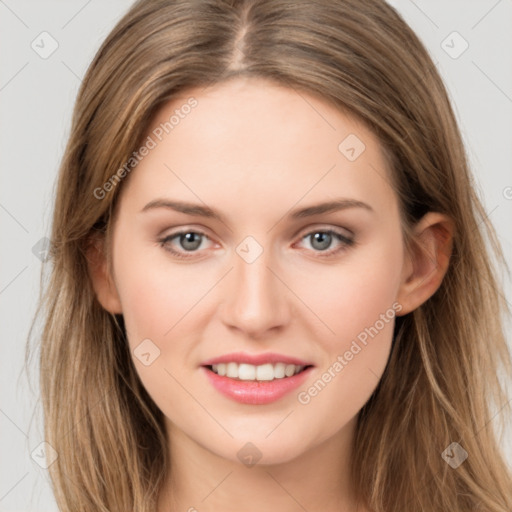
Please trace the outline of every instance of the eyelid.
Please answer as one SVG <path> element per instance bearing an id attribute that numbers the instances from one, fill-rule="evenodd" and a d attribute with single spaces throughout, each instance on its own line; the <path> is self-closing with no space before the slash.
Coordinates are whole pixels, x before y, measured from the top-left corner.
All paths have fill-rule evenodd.
<path id="1" fill-rule="evenodd" d="M 175 250 L 170 247 L 166 247 L 166 245 L 170 245 L 171 239 L 177 238 L 181 235 L 183 235 L 191 232 L 200 235 L 205 238 L 211 241 L 215 244 L 210 236 L 202 228 L 198 228 L 185 226 L 183 227 L 177 228 L 177 230 L 166 234 L 160 235 L 157 240 L 159 246 L 172 255 L 176 258 L 182 260 L 186 260 L 193 259 L 197 251 L 192 251 L 187 253 L 187 251 L 179 251 Z"/>
<path id="2" fill-rule="evenodd" d="M 337 233 L 347 238 L 351 238 L 355 236 L 353 232 L 346 227 L 330 225 L 331 224 L 313 224 L 299 230 L 295 237 L 300 236 L 298 237 L 303 238 L 302 234 L 307 235 L 317 231 L 332 231 Z M 342 233 L 346 231 L 346 234 Z"/>
<path id="3" fill-rule="evenodd" d="M 314 231 L 331 231 L 338 232 L 338 230 L 343 230 L 348 234 L 338 233 L 346 238 L 352 238 L 355 236 L 353 232 L 346 227 L 321 224 L 314 224 L 300 229 L 292 235 L 292 239 L 298 238 L 302 239 Z M 176 231 L 172 231 L 167 234 L 165 229 L 162 233 L 166 233 L 158 236 L 159 239 L 162 239 L 175 236 L 186 233 L 192 232 L 200 234 L 212 241 L 212 237 L 208 234 L 208 230 L 202 227 L 197 227 L 190 225 L 176 227 Z"/>
<path id="4" fill-rule="evenodd" d="M 296 244 L 300 243 L 305 240 L 306 240 L 314 234 L 319 232 L 328 234 L 335 238 L 338 242 L 338 247 L 328 249 L 324 251 L 309 250 L 306 252 L 311 252 L 314 254 L 314 258 L 326 259 L 337 256 L 352 247 L 357 245 L 355 237 L 352 233 L 350 235 L 346 235 L 340 232 L 340 228 L 326 227 L 311 227 L 299 237 L 299 241 Z"/>
<path id="5" fill-rule="evenodd" d="M 330 249 L 323 251 L 312 251 L 319 258 L 326 258 L 337 255 L 339 253 L 344 251 L 352 246 L 356 246 L 355 236 L 349 229 L 338 226 L 327 225 L 314 225 L 301 229 L 298 234 L 294 235 L 294 239 L 298 237 L 297 244 L 317 232 L 321 232 L 330 234 L 337 238 L 341 247 Z M 187 226 L 182 226 L 175 231 L 158 237 L 158 243 L 166 250 L 180 259 L 191 259 L 195 258 L 196 253 L 199 254 L 205 251 L 177 251 L 170 248 L 165 248 L 165 244 L 170 244 L 170 240 L 189 233 L 195 233 L 207 239 L 216 244 L 208 234 L 202 228 L 198 228 Z M 342 234 L 341 230 L 348 231 L 348 235 Z"/>

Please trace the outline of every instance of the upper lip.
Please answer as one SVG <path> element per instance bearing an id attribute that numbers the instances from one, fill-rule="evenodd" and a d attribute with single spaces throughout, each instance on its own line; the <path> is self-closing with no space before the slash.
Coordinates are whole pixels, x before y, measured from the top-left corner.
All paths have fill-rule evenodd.
<path id="1" fill-rule="evenodd" d="M 302 360 L 298 358 L 276 353 L 268 353 L 252 354 L 241 352 L 236 352 L 203 361 L 202 366 L 210 366 L 216 364 L 234 362 L 239 364 L 242 363 L 250 364 L 256 366 L 270 363 L 273 364 L 278 363 L 293 364 L 299 366 L 312 366 L 312 363 Z"/>

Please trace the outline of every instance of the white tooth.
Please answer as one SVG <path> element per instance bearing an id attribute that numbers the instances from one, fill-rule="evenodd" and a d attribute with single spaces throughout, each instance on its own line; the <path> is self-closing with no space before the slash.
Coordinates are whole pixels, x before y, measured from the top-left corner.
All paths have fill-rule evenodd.
<path id="1" fill-rule="evenodd" d="M 226 372 L 226 376 L 232 378 L 237 378 L 239 377 L 239 373 L 238 364 L 234 362 L 231 362 L 227 364 Z"/>
<path id="2" fill-rule="evenodd" d="M 285 375 L 288 377 L 290 377 L 294 375 L 296 366 L 292 364 L 288 365 L 286 365 L 285 370 Z"/>
<path id="3" fill-rule="evenodd" d="M 306 368 L 302 365 L 297 365 L 281 363 L 277 363 L 273 364 L 269 363 L 257 366 L 243 363 L 239 364 L 235 362 L 221 363 L 212 366 L 212 370 L 221 376 L 243 380 L 271 381 L 275 379 L 281 379 L 285 377 L 291 377 Z"/>
<path id="4" fill-rule="evenodd" d="M 274 379 L 274 370 L 273 365 L 269 363 L 269 364 L 260 365 L 256 367 L 256 378 L 257 380 L 266 381 L 270 381 Z"/>
<path id="5" fill-rule="evenodd" d="M 256 377 L 256 368 L 254 365 L 248 364 L 240 364 L 238 368 L 238 378 L 241 380 L 254 380 Z"/>
<path id="6" fill-rule="evenodd" d="M 274 366 L 274 378 L 278 379 L 286 377 L 285 376 L 285 369 L 286 365 L 283 363 L 276 363 Z"/>

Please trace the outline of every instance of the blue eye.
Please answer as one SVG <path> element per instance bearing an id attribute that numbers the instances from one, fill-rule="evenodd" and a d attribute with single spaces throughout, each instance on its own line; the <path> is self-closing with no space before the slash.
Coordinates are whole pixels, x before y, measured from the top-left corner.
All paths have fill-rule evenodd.
<path id="1" fill-rule="evenodd" d="M 302 237 L 302 240 L 310 239 L 310 243 L 314 250 L 314 252 L 319 252 L 321 257 L 327 257 L 338 253 L 355 244 L 354 239 L 347 237 L 336 231 L 330 229 L 328 230 L 316 230 L 309 233 Z M 333 240 L 337 240 L 342 246 L 334 249 L 328 249 L 332 244 Z"/>
<path id="2" fill-rule="evenodd" d="M 345 250 L 349 247 L 355 245 L 354 239 L 345 236 L 331 229 L 319 230 L 312 231 L 301 237 L 301 241 L 309 239 L 312 247 L 312 251 L 316 253 L 321 257 L 328 257 Z M 210 239 L 204 232 L 189 230 L 174 233 L 165 237 L 159 241 L 160 245 L 174 256 L 181 259 L 187 259 L 193 257 L 193 253 L 197 253 L 204 239 Z M 175 238 L 182 250 L 177 250 L 171 247 Z M 337 248 L 329 249 L 334 241 L 337 241 L 339 245 Z"/>
<path id="3" fill-rule="evenodd" d="M 201 237 L 205 237 L 208 238 L 207 235 L 201 232 L 189 230 L 191 231 L 181 231 L 165 237 L 160 241 L 160 245 L 166 250 L 177 257 L 185 259 L 190 257 L 170 247 L 170 242 L 178 237 L 178 242 L 185 251 L 186 252 L 196 252 L 200 246 L 202 241 Z"/>

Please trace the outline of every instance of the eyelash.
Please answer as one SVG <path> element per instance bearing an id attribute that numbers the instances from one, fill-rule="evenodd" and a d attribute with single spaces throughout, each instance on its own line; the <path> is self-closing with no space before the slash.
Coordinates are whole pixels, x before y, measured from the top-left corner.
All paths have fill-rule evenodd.
<path id="1" fill-rule="evenodd" d="M 355 239 L 347 237 L 336 231 L 331 229 L 318 229 L 309 232 L 300 238 L 301 241 L 311 236 L 311 235 L 319 233 L 331 235 L 338 239 L 341 243 L 343 247 L 336 249 L 332 249 L 324 251 L 312 251 L 318 253 L 320 258 L 328 258 L 346 250 L 356 244 Z M 177 258 L 182 259 L 189 259 L 194 257 L 193 254 L 198 251 L 188 251 L 191 255 L 186 257 L 183 253 L 170 248 L 167 244 L 172 240 L 182 235 L 193 233 L 209 238 L 206 234 L 200 231 L 190 230 L 184 230 L 168 235 L 163 238 L 158 240 L 160 246 Z"/>

